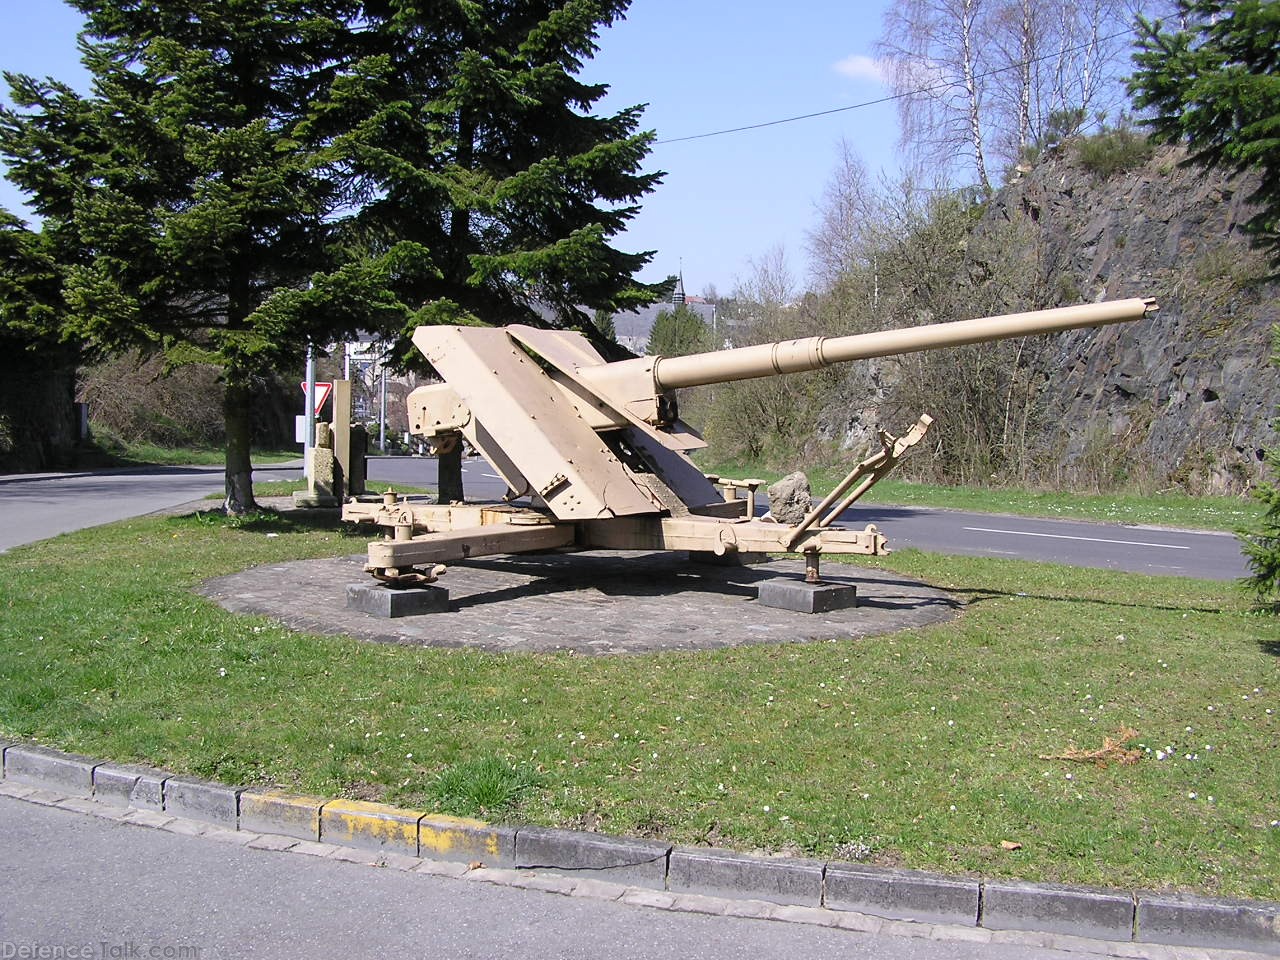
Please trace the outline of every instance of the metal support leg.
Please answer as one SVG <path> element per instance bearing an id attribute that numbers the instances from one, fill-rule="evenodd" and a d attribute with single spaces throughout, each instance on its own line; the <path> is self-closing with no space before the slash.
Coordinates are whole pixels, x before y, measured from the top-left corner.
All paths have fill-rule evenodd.
<path id="1" fill-rule="evenodd" d="M 804 553 L 806 569 L 805 574 L 805 582 L 811 584 L 816 584 L 821 583 L 819 572 L 819 553 L 816 551 L 808 551 Z"/>

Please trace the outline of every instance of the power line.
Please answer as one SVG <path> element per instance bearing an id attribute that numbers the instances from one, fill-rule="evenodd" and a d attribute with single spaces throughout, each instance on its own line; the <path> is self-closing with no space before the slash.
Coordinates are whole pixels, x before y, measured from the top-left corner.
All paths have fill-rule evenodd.
<path id="1" fill-rule="evenodd" d="M 954 82 L 941 82 L 936 84 L 845 106 L 774 120 L 692 135 L 656 140 L 654 145 L 663 145 L 703 139 L 786 124 L 874 106 L 924 94 L 937 92 L 956 86 Z M 1018 69 L 1053 58 L 1080 51 L 1094 45 L 1098 45 L 1127 34 L 1129 30 L 1121 30 L 1095 40 L 1049 54 L 997 68 L 975 75 L 973 80 L 979 80 L 1011 70 Z"/>

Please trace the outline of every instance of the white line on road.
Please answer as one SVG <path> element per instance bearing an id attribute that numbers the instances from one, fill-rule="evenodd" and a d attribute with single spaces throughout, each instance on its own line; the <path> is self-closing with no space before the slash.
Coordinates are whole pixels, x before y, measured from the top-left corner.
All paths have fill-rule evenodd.
<path id="1" fill-rule="evenodd" d="M 1090 542 L 1151 547 L 1160 548 L 1189 550 L 1190 546 L 1133 541 L 1075 536 L 990 528 L 964 527 L 967 531 L 1026 536 Z"/>

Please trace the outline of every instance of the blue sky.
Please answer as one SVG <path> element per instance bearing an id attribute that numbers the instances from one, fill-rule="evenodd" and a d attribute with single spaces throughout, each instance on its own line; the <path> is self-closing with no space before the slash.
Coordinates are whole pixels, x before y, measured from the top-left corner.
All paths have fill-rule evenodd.
<path id="1" fill-rule="evenodd" d="M 662 141 L 847 106 L 882 97 L 886 92 L 870 60 L 887 0 L 634 0 L 627 19 L 602 33 L 599 54 L 584 70 L 586 78 L 612 86 L 604 109 L 647 103 L 643 123 Z M 647 167 L 666 171 L 665 181 L 648 199 L 619 246 L 629 250 L 657 250 L 657 256 L 640 279 L 657 280 L 682 269 L 690 294 L 712 283 L 723 294 L 750 271 L 749 262 L 781 244 L 796 275 L 806 274 L 805 234 L 815 222 L 815 206 L 836 163 L 839 140 L 850 141 L 871 171 L 894 167 L 897 124 L 893 106 L 881 105 L 752 131 L 655 146 Z M 5 29 L 0 32 L 0 69 L 85 83 L 75 46 L 79 15 L 57 0 L 32 0 L 5 10 Z M 20 196 L 7 182 L 0 182 L 0 204 L 17 212 Z"/>

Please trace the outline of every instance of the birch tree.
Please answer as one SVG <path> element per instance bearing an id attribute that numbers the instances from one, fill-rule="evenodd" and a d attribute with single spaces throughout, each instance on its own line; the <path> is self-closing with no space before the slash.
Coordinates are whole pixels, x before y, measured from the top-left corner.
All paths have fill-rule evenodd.
<path id="1" fill-rule="evenodd" d="M 993 0 L 900 0 L 886 11 L 883 35 L 877 49 L 888 68 L 891 90 L 898 97 L 903 143 L 913 148 L 920 161 L 950 170 L 970 172 L 984 193 L 991 193 L 992 186 L 987 165 L 988 64 L 984 55 L 989 46 L 984 32 L 992 20 Z"/>
<path id="2" fill-rule="evenodd" d="M 1127 52 L 1133 36 L 1130 22 L 1137 5 L 1133 0 L 1082 0 L 1058 4 L 1043 0 L 896 0 L 887 12 L 878 51 L 886 65 L 893 94 L 899 97 L 902 144 L 922 162 L 989 193 L 1002 174 L 1047 142 L 1051 130 L 1057 137 L 1073 135 L 1124 109 Z"/>

